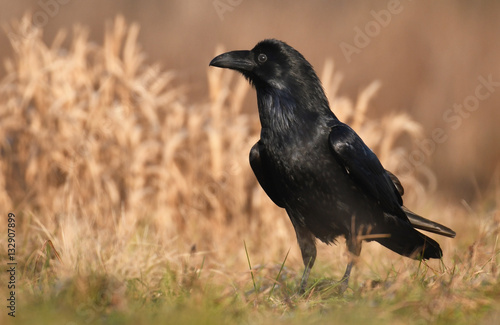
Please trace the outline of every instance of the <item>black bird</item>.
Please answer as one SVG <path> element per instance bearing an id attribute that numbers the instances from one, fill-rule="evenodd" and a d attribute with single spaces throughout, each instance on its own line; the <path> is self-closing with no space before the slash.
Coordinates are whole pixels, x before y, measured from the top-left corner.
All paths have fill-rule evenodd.
<path id="1" fill-rule="evenodd" d="M 310 63 L 296 50 L 282 41 L 269 39 L 259 42 L 251 51 L 233 51 L 219 55 L 210 62 L 211 66 L 233 69 L 241 73 L 256 89 L 259 115 L 262 128 L 260 138 L 250 151 L 250 163 L 259 183 L 275 204 L 286 210 L 294 227 L 305 267 L 300 286 L 301 292 L 305 291 L 308 277 L 316 257 L 316 238 L 327 244 L 333 243 L 339 235 L 345 236 L 350 257 L 348 265 L 340 283 L 340 293 L 346 290 L 353 264 L 360 253 L 362 240 L 375 241 L 399 254 L 417 259 L 442 258 L 442 252 L 439 243 L 414 229 L 421 229 L 453 238 L 456 232 L 446 227 L 416 215 L 402 205 L 403 188 L 396 176 L 385 170 L 376 156 L 349 126 L 339 121 L 331 110 L 320 81 Z"/>

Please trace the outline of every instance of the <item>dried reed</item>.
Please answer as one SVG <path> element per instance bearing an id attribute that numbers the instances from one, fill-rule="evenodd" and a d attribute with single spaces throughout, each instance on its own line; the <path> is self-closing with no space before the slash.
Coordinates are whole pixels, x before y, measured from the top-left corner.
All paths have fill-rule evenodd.
<path id="1" fill-rule="evenodd" d="M 15 55 L 5 63 L 7 74 L 0 82 L 0 172 L 0 213 L 16 212 L 21 218 L 25 242 L 23 255 L 28 257 L 49 239 L 61 256 L 60 275 L 103 270 L 108 274 L 126 278 L 146 276 L 150 281 L 160 278 L 165 265 L 202 265 L 201 259 L 207 258 L 205 269 L 229 274 L 226 268 L 245 260 L 242 241 L 250 236 L 248 253 L 262 261 L 279 261 L 294 243 L 293 230 L 283 211 L 275 207 L 258 185 L 248 165 L 248 150 L 258 138 L 259 125 L 256 112 L 244 113 L 242 107 L 249 88 L 245 80 L 226 70 L 208 69 L 209 100 L 200 104 L 188 101 L 182 87 L 175 86 L 173 72 L 165 72 L 157 65 L 147 64 L 137 42 L 139 27 L 135 24 L 128 26 L 122 17 L 107 25 L 103 47 L 92 43 L 85 28 L 75 26 L 69 49 L 62 47 L 67 34 L 60 32 L 49 47 L 42 40 L 42 31 L 33 27 L 28 16 L 11 27 L 17 32 L 9 34 Z M 321 76 L 334 110 L 341 119 L 351 124 L 378 154 L 388 169 L 397 169 L 397 155 L 406 150 L 395 145 L 404 133 L 414 140 L 422 135 L 422 128 L 407 115 L 390 115 L 375 119 L 366 118 L 369 102 L 381 85 L 376 81 L 360 93 L 356 103 L 337 94 L 342 75 L 335 73 L 332 61 L 327 61 Z M 407 187 L 418 188 L 422 184 L 410 175 L 403 180 Z M 298 251 L 292 250 L 289 256 L 300 266 Z"/>

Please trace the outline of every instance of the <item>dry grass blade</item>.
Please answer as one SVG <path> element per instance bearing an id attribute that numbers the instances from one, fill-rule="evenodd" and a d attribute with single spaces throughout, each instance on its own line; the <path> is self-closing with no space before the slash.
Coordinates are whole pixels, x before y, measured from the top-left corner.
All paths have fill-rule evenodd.
<path id="1" fill-rule="evenodd" d="M 19 232 L 24 236 L 19 258 L 29 264 L 36 254 L 35 265 L 49 254 L 38 254 L 41 243 L 62 263 L 45 274 L 52 279 L 45 288 L 49 293 L 54 282 L 63 287 L 73 279 L 79 292 L 91 292 L 93 287 L 83 280 L 95 277 L 96 297 L 101 297 L 101 287 L 111 284 L 113 297 L 126 286 L 144 302 L 161 301 L 167 305 L 186 291 L 199 306 L 199 296 L 207 292 L 197 286 L 208 281 L 226 287 L 224 297 L 233 297 L 235 292 L 245 292 L 250 283 L 245 263 L 250 267 L 254 290 L 259 289 L 249 259 L 251 253 L 254 264 L 271 261 L 277 256 L 286 256 L 277 275 L 283 275 L 285 261 L 298 271 L 303 267 L 298 247 L 287 250 L 295 240 L 293 228 L 284 212 L 276 207 L 258 185 L 248 163 L 248 151 L 259 136 L 258 112 L 247 113 L 243 108 L 249 87 L 243 78 L 236 79 L 233 72 L 216 69 L 207 71 L 209 97 L 201 102 L 188 101 L 184 86 L 176 86 L 175 72 L 163 71 L 157 64 L 149 64 L 137 43 L 139 27 L 119 17 L 106 25 L 103 46 L 92 43 L 85 28 L 75 27 L 69 40 L 63 31 L 47 47 L 42 38 L 42 30 L 33 27 L 31 16 L 9 26 L 9 38 L 14 49 L 14 56 L 5 62 L 6 74 L 0 82 L 0 215 L 14 211 L 19 218 Z M 350 123 L 390 170 L 395 171 L 408 150 L 398 146 L 401 138 L 409 138 L 409 148 L 422 136 L 422 127 L 408 116 L 391 114 L 377 118 L 368 117 L 369 102 L 381 85 L 375 82 L 362 91 L 355 102 L 337 95 L 342 76 L 336 72 L 332 61 L 327 61 L 322 78 L 333 109 L 340 119 Z M 440 277 L 449 276 L 450 288 L 477 287 L 498 275 L 498 248 L 491 238 L 498 235 L 498 228 L 489 223 L 475 245 L 445 243 L 448 259 L 456 263 L 451 275 L 438 269 L 430 281 L 428 275 L 420 275 L 432 290 L 439 285 Z M 354 278 L 368 278 L 381 274 L 391 274 L 391 265 L 398 263 L 382 247 L 367 245 Z M 329 276 L 346 262 L 344 244 L 334 248 L 319 245 L 319 254 L 324 256 L 313 272 L 321 272 Z M 421 181 L 422 174 L 431 186 L 434 173 L 422 166 L 417 173 L 399 176 L 411 198 L 411 192 L 425 204 L 425 184 Z M 401 288 L 400 282 L 411 282 L 416 266 L 403 260 L 397 270 L 398 285 L 381 291 L 392 296 Z M 437 217 L 448 218 L 450 227 L 461 224 L 467 214 L 448 208 Z M 284 290 L 275 297 L 285 296 L 284 308 L 303 307 L 287 294 L 285 286 L 276 286 L 277 277 L 269 295 Z M 457 232 L 466 234 L 479 228 L 470 217 Z M 314 308 L 314 301 L 321 292 L 313 287 L 307 299 L 308 308 Z M 446 308 L 439 302 L 445 293 L 433 293 L 436 310 Z M 461 303 L 473 305 L 473 299 L 453 297 Z M 471 255 L 467 259 L 458 254 L 470 246 Z M 190 254 L 191 246 L 204 254 Z M 361 289 L 362 294 L 370 296 L 372 291 Z M 245 250 L 236 244 L 243 239 Z M 117 304 L 110 303 L 108 308 L 117 308 Z M 233 299 L 246 299 L 245 294 Z M 255 295 L 256 304 L 262 296 Z M 6 247 L 4 236 L 0 244 Z M 498 213 L 491 219 L 498 221 Z M 432 314 L 427 319 L 436 320 Z"/>
<path id="2" fill-rule="evenodd" d="M 207 104 L 187 104 L 181 88 L 173 86 L 174 73 L 161 71 L 157 65 L 147 65 L 137 43 L 139 27 L 135 25 L 128 26 L 121 16 L 106 25 L 103 47 L 89 43 L 87 30 L 79 26 L 74 29 L 69 51 L 62 48 L 66 35 L 60 32 L 48 48 L 43 42 L 40 29 L 31 30 L 30 16 L 13 25 L 12 30 L 31 37 L 10 36 L 17 56 L 7 61 L 7 76 L 0 82 L 1 122 L 3 160 L 0 196 L 4 212 L 23 202 L 54 237 L 59 238 L 64 232 L 66 241 L 88 239 L 75 246 L 88 247 L 108 229 L 118 229 L 117 238 L 110 237 L 104 242 L 128 243 L 136 226 L 147 223 L 150 237 L 161 246 L 165 239 L 183 233 L 193 235 L 178 243 L 182 246 L 196 244 L 209 250 L 219 246 L 218 255 L 231 248 L 225 245 L 243 233 L 273 229 L 277 249 L 265 249 L 269 257 L 281 250 L 281 243 L 288 243 L 292 231 L 284 219 L 270 217 L 278 211 L 260 190 L 248 166 L 247 158 L 249 149 L 258 136 L 257 114 L 244 114 L 242 107 L 249 87 L 243 78 L 235 79 L 234 72 L 211 68 L 208 72 L 210 100 Z M 371 127 L 365 116 L 369 101 L 380 85 L 375 82 L 361 93 L 356 105 L 347 102 L 345 107 L 333 107 L 336 111 L 348 113 L 363 137 L 387 142 L 371 143 L 372 147 L 381 147 L 384 155 L 391 151 L 397 132 L 383 140 L 380 129 Z M 336 93 L 342 78 L 334 70 L 333 61 L 326 61 L 323 77 L 333 103 L 337 101 Z M 79 258 L 77 252 L 63 251 L 61 257 Z M 74 242 L 65 242 L 57 246 L 70 250 Z M 78 227 L 78 231 L 60 228 L 60 224 Z M 251 246 L 258 251 L 263 247 L 259 242 Z M 107 253 L 98 255 L 103 259 L 112 257 Z M 401 119 L 389 117 L 387 123 Z"/>

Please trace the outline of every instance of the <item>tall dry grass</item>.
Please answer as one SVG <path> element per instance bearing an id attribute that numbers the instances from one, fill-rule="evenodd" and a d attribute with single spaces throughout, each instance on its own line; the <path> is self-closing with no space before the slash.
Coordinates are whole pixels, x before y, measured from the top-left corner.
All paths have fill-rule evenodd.
<path id="1" fill-rule="evenodd" d="M 86 28 L 74 27 L 72 41 L 67 49 L 63 45 L 67 33 L 61 31 L 50 45 L 43 43 L 41 30 L 32 28 L 29 16 L 11 26 L 17 32 L 9 35 L 15 54 L 5 62 L 7 74 L 0 83 L 0 137 L 1 141 L 0 214 L 15 212 L 18 222 L 18 240 L 22 242 L 18 253 L 28 281 L 36 281 L 40 257 L 54 259 L 51 270 L 58 279 L 98 271 L 123 279 L 140 278 L 151 284 L 162 277 L 167 266 L 180 271 L 204 269 L 204 274 L 217 275 L 222 279 L 243 275 L 247 278 L 243 240 L 248 243 L 250 257 L 259 263 L 280 261 L 291 246 L 290 261 L 299 269 L 301 264 L 293 230 L 285 213 L 273 205 L 258 185 L 248 165 L 248 151 L 258 139 L 259 123 L 256 111 L 246 114 L 242 109 L 243 98 L 251 92 L 245 80 L 232 72 L 219 69 L 207 69 L 209 96 L 204 102 L 192 102 L 188 95 L 189 85 L 176 84 L 175 72 L 162 70 L 160 66 L 147 63 L 136 41 L 140 28 L 135 24 L 127 25 L 120 16 L 106 26 L 103 46 L 90 42 Z M 326 61 L 321 77 L 335 113 L 357 130 L 370 147 L 376 151 L 386 167 L 395 171 L 398 167 L 397 157 L 411 149 L 397 146 L 400 137 L 415 140 L 422 136 L 422 128 L 407 115 L 394 113 L 371 121 L 366 116 L 370 101 L 381 85 L 375 82 L 362 91 L 355 103 L 337 94 L 343 76 L 335 72 L 332 61 Z M 415 203 L 425 199 L 425 185 L 412 175 L 401 179 L 408 190 L 408 200 Z M 328 263 L 344 263 L 343 243 Z M 61 262 L 46 252 L 48 239 L 60 256 Z M 384 249 L 374 248 L 367 261 L 376 259 Z M 428 172 L 427 180 L 432 185 L 433 175 Z"/>

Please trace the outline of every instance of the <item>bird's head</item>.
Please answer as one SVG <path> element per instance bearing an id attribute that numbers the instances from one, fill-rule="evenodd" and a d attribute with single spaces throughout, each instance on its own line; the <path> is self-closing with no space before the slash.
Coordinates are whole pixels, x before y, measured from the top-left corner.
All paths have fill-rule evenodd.
<path id="1" fill-rule="evenodd" d="M 210 66 L 233 69 L 243 74 L 257 89 L 262 88 L 269 87 L 280 90 L 287 88 L 293 88 L 300 85 L 296 84 L 320 83 L 312 67 L 302 55 L 292 47 L 281 41 L 273 39 L 267 39 L 260 42 L 251 50 L 233 51 L 222 54 L 216 57 L 210 62 Z"/>
<path id="2" fill-rule="evenodd" d="M 319 79 L 310 63 L 296 50 L 282 41 L 269 39 L 259 42 L 252 50 L 227 52 L 216 57 L 210 62 L 210 66 L 232 69 L 238 71 L 244 75 L 256 89 L 261 125 L 277 130 L 287 130 L 292 126 L 305 121 L 317 120 L 319 116 L 328 117 L 321 120 L 323 122 L 335 117 L 329 108 L 328 101 L 325 95 Z"/>

